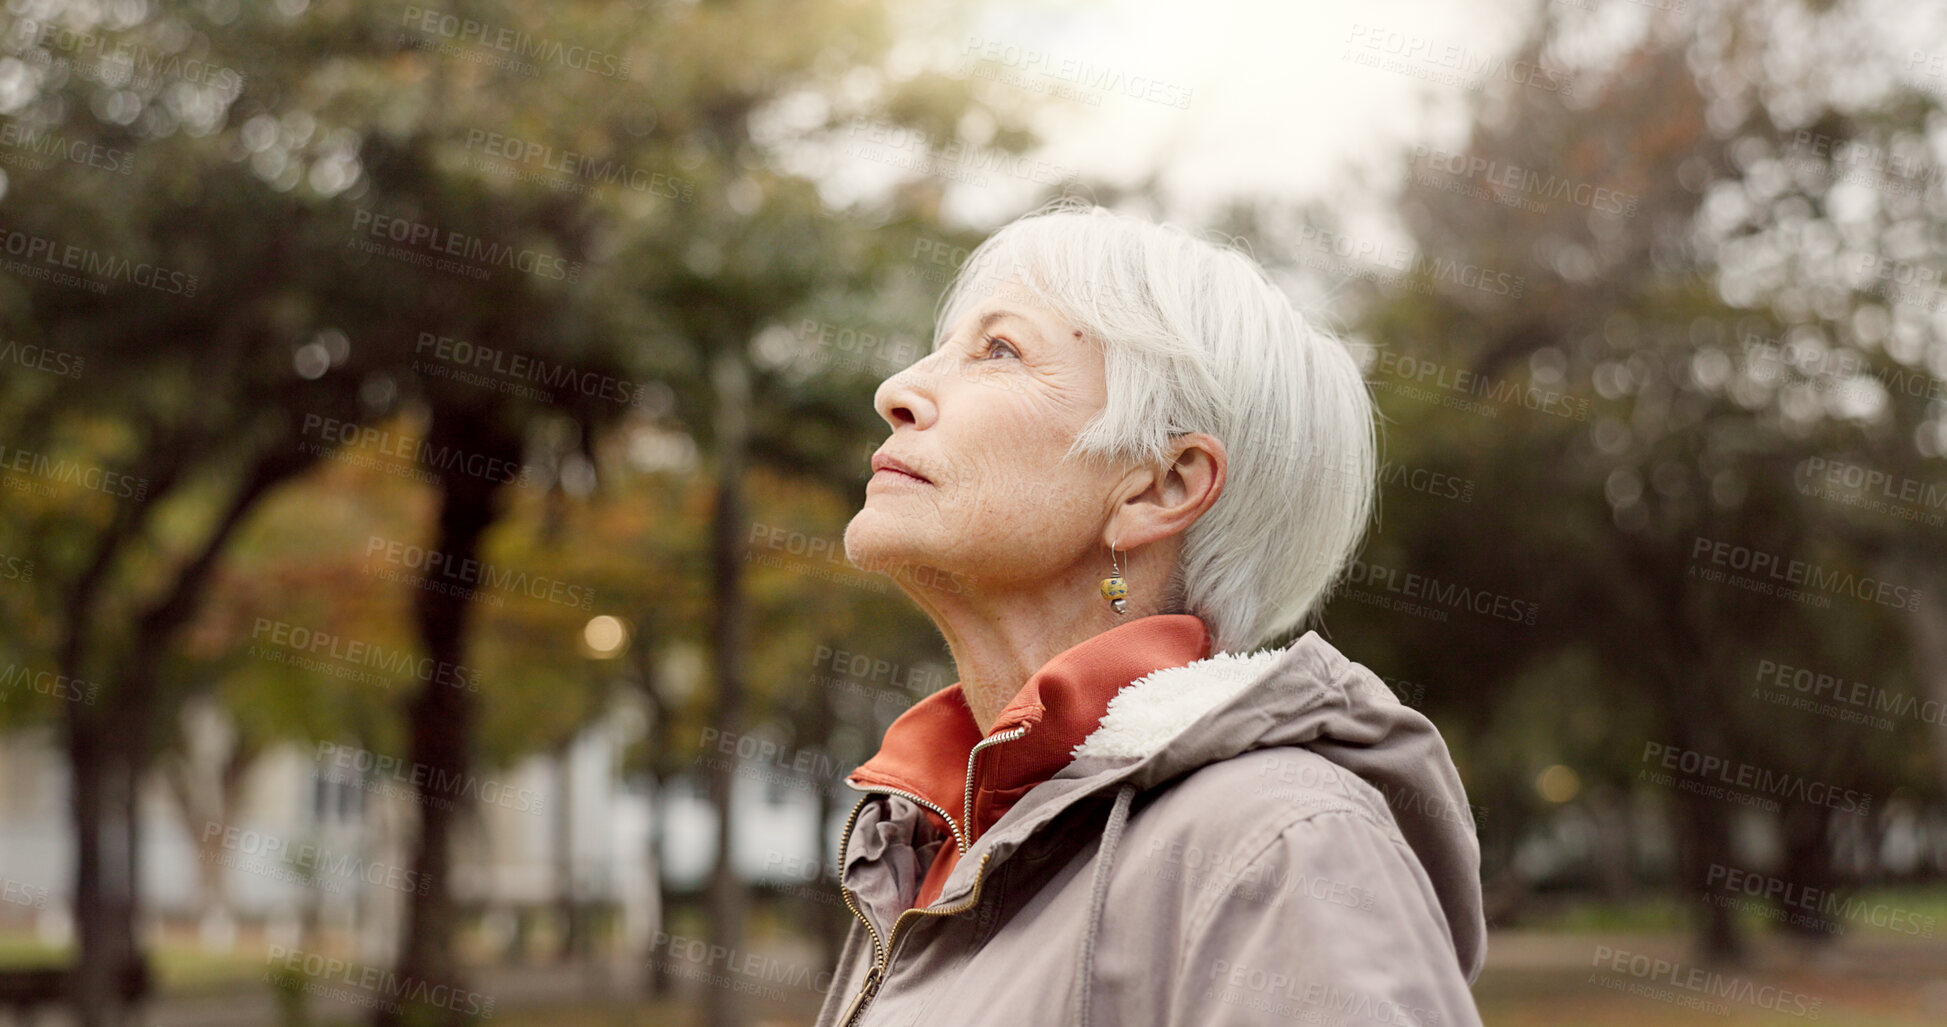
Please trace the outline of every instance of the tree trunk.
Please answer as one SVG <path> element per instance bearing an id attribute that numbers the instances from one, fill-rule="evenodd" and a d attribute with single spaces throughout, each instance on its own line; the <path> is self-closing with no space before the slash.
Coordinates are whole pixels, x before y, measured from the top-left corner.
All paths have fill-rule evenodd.
<path id="1" fill-rule="evenodd" d="M 1683 883 L 1695 898 L 1688 904 L 1701 911 L 1696 937 L 1701 959 L 1708 963 L 1737 963 L 1744 957 L 1744 948 L 1732 908 L 1712 900 L 1714 893 L 1708 881 L 1711 864 L 1731 865 L 1730 819 L 1721 802 L 1690 791 L 1678 791 L 1676 800 L 1684 829 L 1681 833 L 1681 866 Z"/>
<path id="2" fill-rule="evenodd" d="M 1628 793 L 1603 786 L 1589 790 L 1587 804 L 1594 821 L 1598 841 L 1595 855 L 1597 888 L 1605 900 L 1625 901 L 1633 891 L 1635 856 L 1633 841 L 1637 833 Z"/>
<path id="3" fill-rule="evenodd" d="M 1922 684 L 1922 699 L 1947 705 L 1947 607 L 1937 601 L 1922 603 L 1919 608 L 1897 618 L 1911 640 L 1912 663 L 1916 679 Z M 1932 739 L 1933 764 L 1940 784 L 1947 789 L 1947 718 L 1935 718 L 1927 722 Z M 1888 573 L 1906 574 L 1917 568 L 1937 568 L 1937 562 L 1919 553 L 1892 556 L 1879 565 Z M 1932 580 L 1939 580 L 1939 575 L 1932 575 Z"/>
<path id="4" fill-rule="evenodd" d="M 430 882 L 408 894 L 404 942 L 396 970 L 401 981 L 428 982 L 431 994 L 444 984 L 458 994 L 466 993 L 454 951 L 460 916 L 451 891 L 453 826 L 468 802 L 463 794 L 476 707 L 470 691 L 438 681 L 426 681 L 410 704 L 408 733 L 420 820 L 412 857 L 415 882 Z M 479 567 L 481 536 L 499 515 L 494 505 L 500 481 L 450 472 L 442 480 L 439 518 L 432 549 L 448 568 Z M 477 574 L 443 573 L 429 569 L 426 575 L 453 587 L 424 589 L 415 599 L 418 627 L 428 658 L 452 666 L 462 665 L 472 589 L 486 584 Z M 518 463 L 518 445 L 498 435 L 487 422 L 456 409 L 436 412 L 428 440 L 433 452 L 460 450 Z M 463 1001 L 441 1007 L 397 1013 L 383 1007 L 373 1014 L 376 1027 L 463 1023 Z"/>
<path id="5" fill-rule="evenodd" d="M 812 934 L 818 942 L 822 965 L 829 968 L 838 964 L 849 923 L 840 908 L 818 900 L 815 896 L 836 894 L 823 869 L 810 883 L 801 904 L 810 919 Z M 839 855 L 828 852 L 827 827 L 838 811 L 837 783 L 822 773 L 814 777 L 817 799 L 817 816 L 814 826 L 813 851 L 821 857 L 818 864 L 822 869 L 832 867 Z M 810 696 L 810 716 L 806 732 L 808 743 L 829 755 L 837 717 L 831 690 L 821 684 L 814 687 Z M 841 640 L 826 639 L 826 647 L 833 650 L 842 648 Z"/>
<path id="6" fill-rule="evenodd" d="M 125 755 L 114 743 L 110 714 L 85 711 L 80 703 L 70 703 L 68 743 L 72 778 L 71 809 L 76 842 L 76 872 L 74 898 L 76 938 L 81 956 L 73 972 L 73 1001 L 80 1027 L 122 1027 L 125 1013 L 115 982 L 139 957 L 134 934 L 134 870 L 128 826 L 131 821 L 129 776 Z"/>
<path id="7" fill-rule="evenodd" d="M 1734 809 L 1726 803 L 1693 790 L 1676 787 L 1673 793 L 1677 811 L 1679 888 L 1689 894 L 1691 908 L 1700 910 L 1694 940 L 1700 959 L 1708 963 L 1739 963 L 1746 953 L 1733 907 L 1716 902 L 1710 879 L 1712 865 L 1734 865 L 1731 829 Z M 1698 708 L 1687 717 L 1677 715 L 1674 707 L 1667 711 L 1666 733 L 1685 749 L 1719 753 L 1730 749 L 1721 729 L 1723 718 L 1710 719 L 1711 710 Z M 1707 659 L 1697 659 L 1690 673 L 1708 680 L 1730 680 L 1732 672 Z M 1692 679 L 1681 671 L 1671 679 L 1680 686 Z M 1681 773 L 1673 775 L 1672 785 L 1685 779 Z M 1701 686 L 1695 694 L 1709 694 Z"/>
<path id="8" fill-rule="evenodd" d="M 655 935 L 667 922 L 669 902 L 662 857 L 666 811 L 663 795 L 663 767 L 670 751 L 670 714 L 656 663 L 657 645 L 645 627 L 630 650 L 636 664 L 638 682 L 649 710 L 645 761 L 649 824 L 644 852 L 653 913 L 645 959 L 644 994 L 654 1000 L 668 996 L 672 979 L 667 958 L 656 950 Z M 647 617 L 637 617 L 638 626 L 650 623 Z"/>
<path id="9" fill-rule="evenodd" d="M 714 611 L 712 638 L 715 697 L 712 722 L 722 738 L 735 738 L 740 730 L 743 694 L 744 604 L 742 577 L 746 525 L 741 492 L 741 481 L 748 437 L 747 412 L 750 388 L 741 339 L 726 341 L 715 354 L 712 368 L 716 397 L 717 500 L 711 532 Z M 741 952 L 747 896 L 735 867 L 732 792 L 736 765 L 733 757 L 710 764 L 709 789 L 717 820 L 717 852 L 709 889 L 707 934 L 714 951 Z M 738 1027 L 744 1023 L 742 993 L 735 988 L 705 987 L 705 1023 L 710 1027 Z"/>
<path id="10" fill-rule="evenodd" d="M 137 941 L 135 920 L 139 907 L 139 783 L 151 751 L 160 682 L 157 673 L 171 639 L 195 613 L 218 558 L 245 517 L 271 488 L 299 472 L 312 461 L 285 438 L 265 445 L 193 555 L 182 564 L 165 592 L 136 618 L 132 640 L 104 694 L 66 705 L 71 780 L 71 807 L 76 847 L 74 910 L 79 955 L 70 986 L 79 1027 L 120 1027 L 126 1017 L 122 984 L 134 975 L 146 976 L 146 962 Z M 69 595 L 60 666 L 75 680 L 89 680 L 96 603 L 122 545 L 138 535 L 143 519 L 173 484 L 174 470 L 167 470 L 139 514 L 125 509 Z"/>
<path id="11" fill-rule="evenodd" d="M 1795 894 L 1809 894 L 1808 889 L 1817 889 L 1817 894 L 1824 895 L 1834 890 L 1837 880 L 1828 828 L 1833 812 L 1829 807 L 1799 802 L 1785 804 L 1781 814 L 1781 826 L 1783 837 L 1783 865 L 1778 876 L 1795 886 Z M 1791 914 L 1782 925 L 1785 931 L 1810 941 L 1829 943 L 1837 937 L 1820 926 L 1830 921 L 1812 911 L 1786 906 L 1784 912 Z"/>
<path id="12" fill-rule="evenodd" d="M 578 909 L 574 877 L 575 870 L 573 857 L 572 760 L 575 738 L 571 736 L 562 742 L 556 755 L 558 782 L 555 798 L 552 854 L 555 864 L 557 913 L 560 929 L 556 958 L 557 962 L 569 962 L 579 955 L 582 943 L 582 924 Z"/>

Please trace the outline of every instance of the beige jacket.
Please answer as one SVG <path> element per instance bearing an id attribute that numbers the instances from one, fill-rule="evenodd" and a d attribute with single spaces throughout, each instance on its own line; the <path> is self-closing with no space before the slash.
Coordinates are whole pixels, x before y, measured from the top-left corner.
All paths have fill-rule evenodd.
<path id="1" fill-rule="evenodd" d="M 1473 816 L 1446 748 L 1431 723 L 1313 632 L 1284 649 L 1220 655 L 1151 674 L 1122 688 L 1069 767 L 1028 793 L 963 855 L 936 902 L 924 910 L 908 910 L 936 846 L 946 844 L 914 802 L 897 794 L 870 791 L 851 813 L 841 842 L 840 881 L 854 920 L 818 1025 L 1076 1024 L 1080 1025 L 1379 1024 L 1413 1027 L 1479 1024 L 1469 987 L 1481 968 L 1485 941 Z"/>

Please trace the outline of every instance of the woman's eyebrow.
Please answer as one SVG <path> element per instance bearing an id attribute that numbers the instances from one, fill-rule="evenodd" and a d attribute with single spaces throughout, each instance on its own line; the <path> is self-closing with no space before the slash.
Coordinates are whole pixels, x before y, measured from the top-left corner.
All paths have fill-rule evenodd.
<path id="1" fill-rule="evenodd" d="M 1007 310 L 994 310 L 983 315 L 979 320 L 976 326 L 977 332 L 986 332 L 997 322 L 1010 319 L 1018 321 L 1028 328 L 1030 332 L 1037 339 L 1039 334 L 1034 329 L 1033 323 L 1023 316 L 1015 312 Z"/>

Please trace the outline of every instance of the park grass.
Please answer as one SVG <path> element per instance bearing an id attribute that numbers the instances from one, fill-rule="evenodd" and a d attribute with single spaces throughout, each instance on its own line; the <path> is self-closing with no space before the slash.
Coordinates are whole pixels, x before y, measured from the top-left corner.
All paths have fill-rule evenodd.
<path id="1" fill-rule="evenodd" d="M 1612 901 L 1581 897 L 1557 903 L 1537 900 L 1538 909 L 1524 915 L 1518 924 L 1506 925 L 1532 930 L 1578 932 L 1605 931 L 1637 932 L 1686 930 L 1692 923 L 1692 905 L 1661 894 Z M 1940 925 L 1938 933 L 1947 937 L 1947 886 L 1876 887 L 1847 893 L 1846 898 L 1870 905 L 1884 905 L 1924 917 L 1933 917 Z M 1748 934 L 1758 935 L 1770 928 L 1771 922 L 1754 909 L 1738 913 L 1738 921 Z"/>
<path id="2" fill-rule="evenodd" d="M 1585 902 L 1539 911 L 1516 929 L 1499 929 L 1491 934 L 1488 964 L 1473 989 L 1486 1025 L 1515 1027 L 1616 1027 L 1641 1024 L 1730 1027 L 1812 1022 L 1875 1027 L 1934 1027 L 1947 1022 L 1947 889 L 1878 891 L 1867 896 L 1938 923 L 1933 938 L 1917 938 L 1864 924 L 1849 924 L 1843 935 L 1816 946 L 1782 934 L 1759 916 L 1743 917 L 1752 948 L 1748 963 L 1716 970 L 1818 1000 L 1817 1020 L 1763 1009 L 1755 1003 L 1723 1002 L 1717 1011 L 1687 1008 L 1672 999 L 1709 998 L 1660 982 L 1639 982 L 1600 967 L 1602 946 L 1691 966 L 1690 910 L 1668 900 L 1607 904 Z M 266 995 L 265 961 L 259 947 L 245 944 L 229 955 L 206 952 L 186 933 L 165 935 L 153 951 L 165 996 Z M 644 1023 L 683 1025 L 702 1023 L 698 996 L 691 991 L 665 1001 L 623 999 L 528 1005 L 513 993 L 487 1022 L 492 1027 L 619 1027 Z M 72 951 L 40 943 L 28 934 L 0 934 L 0 967 L 65 965 Z M 810 1023 L 816 1013 L 816 997 L 799 995 L 782 1004 L 752 1000 L 751 1022 L 767 1025 Z M 1612 983 L 1653 985 L 1650 995 L 1604 987 L 1604 976 Z M 478 965 L 471 972 L 475 980 L 492 980 L 495 967 Z"/>
<path id="3" fill-rule="evenodd" d="M 151 949 L 150 956 L 163 994 L 206 994 L 234 989 L 249 982 L 261 982 L 267 964 L 260 953 L 241 948 L 229 953 L 212 952 L 192 943 L 166 939 Z M 0 935 L 0 968 L 15 969 L 69 966 L 75 958 L 73 947 L 49 945 L 29 935 Z"/>
<path id="4" fill-rule="evenodd" d="M 66 948 L 47 945 L 27 935 L 0 934 L 0 968 L 15 969 L 28 969 L 64 965 L 71 957 L 71 951 Z"/>
<path id="5" fill-rule="evenodd" d="M 1816 1019 L 1761 1008 L 1755 1003 L 1723 1002 L 1720 1010 L 1691 1009 L 1668 1001 L 1683 989 L 1659 986 L 1660 998 L 1617 991 L 1592 981 L 1591 955 L 1600 945 L 1684 961 L 1689 939 L 1684 933 L 1587 933 L 1556 930 L 1501 932 L 1491 942 L 1489 965 L 1473 989 L 1485 1024 L 1493 1027 L 1761 1027 L 1765 1025 L 1819 1023 L 1861 1027 L 1936 1027 L 1947 1022 L 1947 942 L 1899 938 L 1883 932 L 1844 940 L 1833 949 L 1807 949 L 1785 938 L 1755 941 L 1750 965 L 1721 971 L 1817 1000 Z M 490 1027 L 628 1027 L 648 1023 L 685 1027 L 702 1024 L 701 1009 L 693 995 L 665 1002 L 586 1003 L 540 1009 L 511 1007 L 496 1012 Z M 793 1005 L 755 1003 L 749 1022 L 768 1027 L 811 1023 L 816 1013 L 816 998 L 802 997 Z M 331 1027 L 359 1027 L 352 1020 Z"/>

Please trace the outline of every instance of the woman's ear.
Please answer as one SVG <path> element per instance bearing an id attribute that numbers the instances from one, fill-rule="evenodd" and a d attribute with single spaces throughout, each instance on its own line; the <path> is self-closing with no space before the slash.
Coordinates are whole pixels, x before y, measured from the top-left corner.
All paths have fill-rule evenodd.
<path id="1" fill-rule="evenodd" d="M 1133 472 L 1135 490 L 1107 524 L 1104 542 L 1125 550 L 1183 533 L 1214 504 L 1223 491 L 1227 470 L 1227 452 L 1221 441 L 1206 433 L 1196 432 L 1173 437 L 1170 461 L 1158 468 L 1146 468 Z"/>

